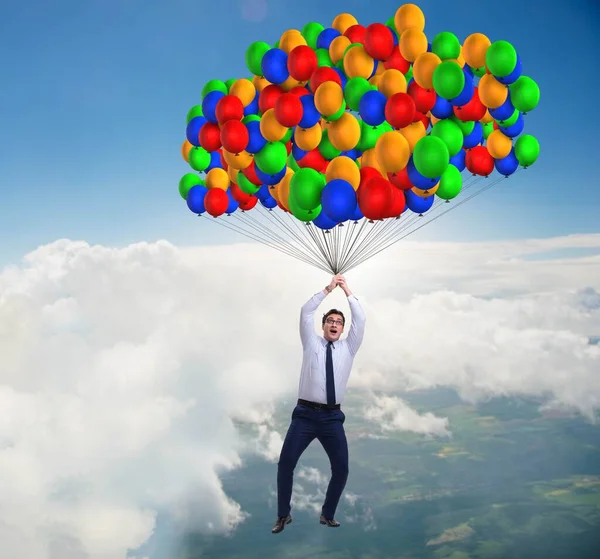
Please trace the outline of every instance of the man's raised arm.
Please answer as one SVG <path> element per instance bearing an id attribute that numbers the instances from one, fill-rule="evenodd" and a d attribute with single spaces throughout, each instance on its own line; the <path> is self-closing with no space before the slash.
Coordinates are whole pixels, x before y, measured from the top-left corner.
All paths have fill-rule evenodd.
<path id="1" fill-rule="evenodd" d="M 324 299 L 337 285 L 337 276 L 334 276 L 329 285 L 314 295 L 301 307 L 300 320 L 300 336 L 303 347 L 305 347 L 310 340 L 315 334 L 314 315 L 320 304 Z"/>
<path id="2" fill-rule="evenodd" d="M 356 354 L 362 343 L 364 336 L 366 320 L 366 316 L 357 298 L 352 293 L 346 283 L 345 278 L 341 277 L 338 281 L 338 284 L 345 294 L 346 294 L 352 315 L 351 320 L 351 327 L 348 333 L 347 340 L 348 346 L 352 355 Z"/>

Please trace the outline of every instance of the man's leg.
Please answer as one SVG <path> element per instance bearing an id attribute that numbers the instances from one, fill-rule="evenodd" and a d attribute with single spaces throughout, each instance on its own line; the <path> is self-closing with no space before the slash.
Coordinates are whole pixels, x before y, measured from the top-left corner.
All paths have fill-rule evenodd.
<path id="1" fill-rule="evenodd" d="M 301 455 L 316 436 L 315 425 L 309 412 L 297 407 L 292 414 L 292 421 L 290 425 L 283 444 L 278 464 L 277 482 L 278 488 L 278 518 L 287 517 L 290 513 L 294 470 Z"/>
<path id="2" fill-rule="evenodd" d="M 347 441 L 343 425 L 345 417 L 341 410 L 336 410 L 330 413 L 322 420 L 318 437 L 329 458 L 331 467 L 331 478 L 328 486 L 324 503 L 322 510 L 322 515 L 328 520 L 333 520 L 340 498 L 345 487 L 349 472 L 348 461 L 348 450 Z"/>

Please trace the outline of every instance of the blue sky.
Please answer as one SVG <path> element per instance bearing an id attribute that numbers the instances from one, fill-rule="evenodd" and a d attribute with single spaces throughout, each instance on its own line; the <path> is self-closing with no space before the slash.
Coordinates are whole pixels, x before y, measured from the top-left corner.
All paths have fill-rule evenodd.
<path id="1" fill-rule="evenodd" d="M 90 0 L 61 2 L 34 1 L 5 5 L 0 23 L 2 82 L 0 89 L 0 265 L 18 261 L 24 253 L 62 237 L 118 246 L 137 241 L 165 239 L 177 244 L 196 244 L 227 231 L 194 217 L 176 191 L 180 176 L 189 170 L 180 155 L 188 108 L 200 101 L 201 88 L 207 80 L 247 76 L 244 51 L 253 40 L 277 41 L 282 32 L 316 20 L 328 26 L 337 13 L 348 11 L 364 24 L 388 19 L 402 2 L 344 0 L 269 0 L 266 19 L 255 23 L 242 18 L 241 0 L 197 1 Z M 536 166 L 517 175 L 511 185 L 493 189 L 436 222 L 434 237 L 459 240 L 559 235 L 600 231 L 600 201 L 594 101 L 600 87 L 596 66 L 600 40 L 594 33 L 600 22 L 600 10 L 593 0 L 576 0 L 554 4 L 529 0 L 417 2 L 426 14 L 426 32 L 430 39 L 440 31 L 454 31 L 462 41 L 471 32 L 483 32 L 492 40 L 504 39 L 513 43 L 522 57 L 525 73 L 532 76 L 541 87 L 541 103 L 526 119 L 526 131 L 538 136 L 542 152 Z M 428 238 L 426 227 L 412 239 Z"/>

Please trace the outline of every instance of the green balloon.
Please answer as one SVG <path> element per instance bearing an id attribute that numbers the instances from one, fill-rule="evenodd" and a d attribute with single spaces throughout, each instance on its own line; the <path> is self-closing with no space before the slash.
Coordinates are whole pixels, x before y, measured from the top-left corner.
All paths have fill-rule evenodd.
<path id="1" fill-rule="evenodd" d="M 256 41 L 251 44 L 246 51 L 245 58 L 246 66 L 251 73 L 258 76 L 262 76 L 262 71 L 261 64 L 264 54 L 271 48 L 269 44 L 263 41 Z"/>
<path id="2" fill-rule="evenodd" d="M 275 142 L 267 142 L 263 148 L 254 156 L 255 165 L 264 173 L 268 175 L 274 175 L 280 172 L 285 165 L 288 156 L 285 144 L 280 141 Z"/>
<path id="3" fill-rule="evenodd" d="M 194 118 L 198 116 L 203 116 L 203 112 L 202 107 L 201 105 L 195 105 L 188 111 L 186 119 L 186 124 L 188 123 Z"/>
<path id="4" fill-rule="evenodd" d="M 441 199 L 448 200 L 455 198 L 460 192 L 462 188 L 462 176 L 458 168 L 453 165 L 448 165 L 446 169 L 442 174 L 440 178 L 440 182 L 437 190 L 435 194 Z"/>
<path id="5" fill-rule="evenodd" d="M 328 130 L 324 129 L 322 133 L 322 137 L 321 141 L 318 146 L 318 150 L 325 159 L 330 161 L 341 154 L 341 150 L 336 149 L 332 144 L 328 136 Z"/>
<path id="6" fill-rule="evenodd" d="M 506 119 L 497 121 L 498 125 L 502 127 L 507 127 L 511 126 L 516 123 L 518 119 L 520 114 L 519 110 L 515 109 L 510 117 Z"/>
<path id="7" fill-rule="evenodd" d="M 197 185 L 204 184 L 204 182 L 198 175 L 191 173 L 187 173 L 179 180 L 179 192 L 183 199 L 187 201 L 187 195 L 189 191 L 192 187 Z"/>
<path id="8" fill-rule="evenodd" d="M 519 136 L 514 146 L 515 155 L 521 166 L 526 167 L 532 165 L 538 158 L 540 151 L 540 146 L 538 140 L 533 135 L 525 134 L 526 135 Z"/>
<path id="9" fill-rule="evenodd" d="M 409 69 L 405 75 L 405 78 L 407 82 L 411 79 L 413 78 L 413 67 L 412 64 L 409 68 Z"/>
<path id="10" fill-rule="evenodd" d="M 471 69 L 476 77 L 482 77 L 486 74 L 486 70 L 485 67 L 475 68 L 471 67 Z"/>
<path id="11" fill-rule="evenodd" d="M 439 137 L 429 135 L 421 138 L 415 146 L 413 154 L 413 159 L 416 170 L 425 177 L 430 178 L 435 178 L 441 176 L 448 166 L 450 157 L 448 149 L 446 145 Z"/>
<path id="12" fill-rule="evenodd" d="M 344 98 L 349 108 L 353 111 L 358 112 L 359 108 L 359 104 L 362 97 L 366 92 L 371 90 L 373 87 L 368 81 L 368 80 L 362 77 L 353 77 L 348 80 L 344 88 Z"/>
<path id="13" fill-rule="evenodd" d="M 492 75 L 499 77 L 506 77 L 514 70 L 517 63 L 517 54 L 515 49 L 511 43 L 503 40 L 499 40 L 492 43 L 488 48 L 486 52 L 486 65 Z"/>
<path id="14" fill-rule="evenodd" d="M 224 81 L 216 79 L 208 81 L 205 85 L 202 90 L 202 97 L 204 98 L 209 93 L 213 91 L 219 91 L 224 94 L 228 94 L 228 90 L 226 85 Z"/>
<path id="15" fill-rule="evenodd" d="M 473 130 L 475 125 L 475 121 L 461 121 L 456 115 L 452 115 L 449 119 L 458 125 L 462 132 L 465 137 L 469 135 Z"/>
<path id="16" fill-rule="evenodd" d="M 342 105 L 338 111 L 332 115 L 331 115 L 327 117 L 322 117 L 324 118 L 329 122 L 333 122 L 339 120 L 343 115 L 346 111 L 347 107 L 345 101 L 342 101 Z"/>
<path id="17" fill-rule="evenodd" d="M 242 119 L 242 123 L 247 124 L 250 122 L 255 121 L 260 121 L 261 119 L 261 117 L 255 114 L 251 114 L 246 116 Z"/>
<path id="18" fill-rule="evenodd" d="M 385 122 L 375 127 L 367 124 L 363 121 L 360 121 L 361 133 L 359 141 L 356 147 L 359 151 L 363 152 L 375 147 L 377 141 L 381 135 L 387 131 L 391 130 L 389 123 Z"/>
<path id="19" fill-rule="evenodd" d="M 458 96 L 462 92 L 465 82 L 465 78 L 463 70 L 456 62 L 450 61 L 442 61 L 435 69 L 433 73 L 433 86 L 436 93 L 445 99 L 451 99 Z"/>
<path id="20" fill-rule="evenodd" d="M 273 48 L 277 48 L 278 50 L 280 42 L 279 40 L 278 40 L 274 43 Z"/>
<path id="21" fill-rule="evenodd" d="M 237 80 L 238 79 L 232 78 L 224 82 L 227 88 L 227 93 L 229 93 L 232 86 Z"/>
<path id="22" fill-rule="evenodd" d="M 442 119 L 434 125 L 431 131 L 431 135 L 440 138 L 444 143 L 448 149 L 450 156 L 454 156 L 462 149 L 464 138 L 461 128 L 456 123 L 451 120 L 446 119 Z"/>
<path id="23" fill-rule="evenodd" d="M 243 171 L 238 171 L 236 177 L 237 184 L 240 189 L 245 193 L 251 195 L 255 194 L 260 188 L 250 181 L 242 172 Z"/>
<path id="24" fill-rule="evenodd" d="M 459 58 L 461 50 L 461 45 L 459 40 L 456 35 L 450 32 L 440 32 L 434 37 L 431 50 L 435 54 L 442 60 L 455 59 Z"/>
<path id="25" fill-rule="evenodd" d="M 293 128 L 289 128 L 283 137 L 283 138 L 279 141 L 285 145 L 286 144 L 290 141 L 294 132 L 294 130 Z"/>
<path id="26" fill-rule="evenodd" d="M 312 210 L 320 205 L 321 201 L 321 193 L 325 185 L 325 179 L 322 174 L 315 170 L 307 167 L 308 168 L 302 168 L 294 174 L 290 182 L 290 198 L 294 198 L 298 207 L 304 210 Z"/>
<path id="27" fill-rule="evenodd" d="M 294 158 L 292 153 L 290 153 L 287 159 L 287 165 L 292 171 L 297 172 L 300 168 Z"/>
<path id="28" fill-rule="evenodd" d="M 531 111 L 538 105 L 540 98 L 540 90 L 538 84 L 531 78 L 527 76 L 521 75 L 513 84 L 509 85 L 510 95 L 511 101 L 514 107 L 521 112 L 525 113 Z"/>
<path id="29" fill-rule="evenodd" d="M 302 28 L 301 33 L 308 45 L 311 49 L 316 50 L 317 40 L 320 33 L 324 30 L 324 26 L 317 22 L 309 22 Z"/>
<path id="30" fill-rule="evenodd" d="M 316 49 L 316 53 L 317 57 L 318 67 L 332 67 L 333 63 L 330 57 L 328 49 L 322 48 L 318 48 L 320 49 Z"/>
<path id="31" fill-rule="evenodd" d="M 196 171 L 201 172 L 207 169 L 211 161 L 211 157 L 210 153 L 203 148 L 198 146 L 191 147 L 188 157 L 188 161 L 190 166 Z"/>
<path id="32" fill-rule="evenodd" d="M 315 207 L 308 210 L 305 209 L 300 206 L 295 198 L 290 194 L 288 201 L 288 207 L 293 216 L 297 219 L 304 222 L 310 222 L 314 220 L 321 212 L 321 206 L 320 204 Z"/>
<path id="33" fill-rule="evenodd" d="M 486 122 L 488 123 L 483 123 L 483 131 L 484 139 L 488 140 L 487 139 L 491 133 L 494 129 L 493 124 L 493 122 Z"/>

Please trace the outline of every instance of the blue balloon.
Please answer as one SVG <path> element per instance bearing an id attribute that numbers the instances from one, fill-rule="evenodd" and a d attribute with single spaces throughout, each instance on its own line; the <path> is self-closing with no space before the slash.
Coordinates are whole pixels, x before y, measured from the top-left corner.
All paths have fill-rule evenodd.
<path id="1" fill-rule="evenodd" d="M 363 121 L 367 124 L 373 126 L 378 126 L 385 121 L 385 106 L 387 102 L 386 96 L 381 92 L 377 90 L 369 90 L 361 97 L 359 104 L 359 113 Z"/>
<path id="2" fill-rule="evenodd" d="M 434 106 L 431 110 L 431 114 L 438 119 L 445 119 L 450 117 L 454 114 L 453 111 L 453 107 L 452 103 L 448 100 L 438 95 L 435 102 Z"/>
<path id="3" fill-rule="evenodd" d="M 244 116 L 246 116 L 258 114 L 259 110 L 259 94 L 257 91 L 252 101 L 245 107 L 244 108 Z"/>
<path id="4" fill-rule="evenodd" d="M 327 28 L 320 32 L 317 38 L 316 45 L 316 49 L 329 49 L 331 42 L 337 37 L 341 35 L 339 31 L 333 28 Z"/>
<path id="5" fill-rule="evenodd" d="M 465 79 L 465 83 L 463 89 L 459 95 L 451 100 L 453 105 L 458 107 L 466 105 L 473 97 L 475 88 L 473 78 L 472 76 L 463 70 L 464 75 Z"/>
<path id="6" fill-rule="evenodd" d="M 269 194 L 268 196 L 262 199 L 259 199 L 261 204 L 265 207 L 269 209 L 273 209 L 277 206 L 277 202 L 274 197 Z"/>
<path id="7" fill-rule="evenodd" d="M 357 204 L 357 199 L 356 192 L 350 183 L 342 179 L 334 179 L 324 186 L 321 197 L 322 213 L 324 213 L 331 219 L 337 222 L 342 222 L 348 220 L 352 215 Z"/>
<path id="8" fill-rule="evenodd" d="M 410 181 L 414 186 L 420 189 L 426 190 L 435 186 L 439 181 L 440 177 L 434 178 L 429 178 L 424 176 L 417 170 L 413 160 L 413 156 L 411 155 L 408 162 L 407 167 L 407 174 Z"/>
<path id="9" fill-rule="evenodd" d="M 275 174 L 271 175 L 265 173 L 255 164 L 255 172 L 257 177 L 261 182 L 263 184 L 274 185 L 281 181 L 285 177 L 287 165 L 285 163 L 283 167 L 279 172 Z"/>
<path id="10" fill-rule="evenodd" d="M 267 197 L 271 195 L 269 191 L 269 185 L 267 184 L 262 184 L 258 190 L 254 194 L 259 200 L 263 200 L 267 198 Z"/>
<path id="11" fill-rule="evenodd" d="M 347 76 L 346 75 L 341 69 L 337 67 L 333 67 L 333 69 L 339 76 L 340 77 L 342 90 L 344 89 L 347 84 L 348 80 Z"/>
<path id="12" fill-rule="evenodd" d="M 398 35 L 394 29 L 390 26 L 386 26 L 392 31 L 393 42 L 394 46 L 397 46 L 399 43 L 399 39 Z"/>
<path id="13" fill-rule="evenodd" d="M 483 126 L 478 120 L 474 125 L 473 129 L 470 134 L 464 137 L 463 143 L 463 147 L 467 149 L 473 148 L 478 145 L 483 141 L 484 135 Z"/>
<path id="14" fill-rule="evenodd" d="M 209 166 L 204 170 L 207 174 L 211 169 L 216 168 L 223 168 L 220 153 L 217 151 L 213 151 L 215 152 L 210 152 L 210 154 L 211 160 Z"/>
<path id="15" fill-rule="evenodd" d="M 522 72 L 522 62 L 520 57 L 517 53 L 517 61 L 515 67 L 512 72 L 508 75 L 504 77 L 500 77 L 494 76 L 496 80 L 505 85 L 509 85 L 513 83 L 521 76 Z"/>
<path id="16" fill-rule="evenodd" d="M 228 204 L 227 208 L 225 212 L 227 214 L 231 214 L 235 212 L 239 207 L 239 202 L 236 201 L 233 197 L 230 189 L 227 189 L 226 193 L 227 193 L 229 201 Z"/>
<path id="17" fill-rule="evenodd" d="M 465 64 L 464 68 L 462 69 L 472 77 L 474 77 L 474 73 L 471 67 Z"/>
<path id="18" fill-rule="evenodd" d="M 204 98 L 202 102 L 202 110 L 205 117 L 209 122 L 214 123 L 218 122 L 216 115 L 216 107 L 219 100 L 225 96 L 223 92 L 214 90 L 208 93 Z"/>
<path id="19" fill-rule="evenodd" d="M 189 143 L 196 147 L 200 146 L 199 138 L 199 134 L 200 130 L 207 120 L 204 116 L 196 116 L 190 120 L 186 127 L 186 137 Z"/>
<path id="20" fill-rule="evenodd" d="M 450 158 L 449 163 L 453 165 L 461 172 L 466 168 L 466 151 L 462 148 L 458 153 Z"/>
<path id="21" fill-rule="evenodd" d="M 517 120 L 515 123 L 508 127 L 499 127 L 499 130 L 506 136 L 512 138 L 516 137 L 522 133 L 524 129 L 524 118 L 522 113 L 519 113 Z"/>
<path id="22" fill-rule="evenodd" d="M 406 207 L 415 213 L 420 214 L 424 213 L 429 210 L 432 206 L 434 201 L 435 196 L 431 195 L 425 198 L 421 197 L 416 194 L 411 190 L 404 191 L 406 202 Z"/>
<path id="23" fill-rule="evenodd" d="M 358 204 L 359 203 L 357 203 L 352 215 L 350 219 L 354 221 L 358 221 L 364 218 L 364 216 Z"/>
<path id="24" fill-rule="evenodd" d="M 359 150 L 355 148 L 352 149 L 347 151 L 341 152 L 340 156 L 346 156 L 354 160 L 358 159 L 362 154 L 363 153 Z"/>
<path id="25" fill-rule="evenodd" d="M 208 191 L 207 187 L 203 185 L 196 185 L 191 187 L 187 195 L 186 200 L 188 208 L 194 213 L 198 214 L 202 214 L 206 211 L 205 207 L 204 202 L 205 197 Z"/>
<path id="26" fill-rule="evenodd" d="M 249 141 L 246 150 L 248 153 L 255 154 L 259 152 L 263 149 L 267 142 L 267 141 L 262 135 L 260 128 L 260 121 L 252 121 L 245 124 L 248 130 L 249 136 Z"/>
<path id="27" fill-rule="evenodd" d="M 311 222 L 319 228 L 324 230 L 328 230 L 334 228 L 337 224 L 337 222 L 328 217 L 322 210 L 317 217 Z"/>
<path id="28" fill-rule="evenodd" d="M 292 144 L 292 155 L 295 160 L 298 161 L 304 157 L 308 152 L 299 148 L 296 144 Z"/>
<path id="29" fill-rule="evenodd" d="M 320 114 L 316 108 L 313 95 L 304 95 L 300 97 L 303 108 L 303 113 L 302 118 L 298 125 L 302 128 L 306 129 L 311 128 L 319 122 L 321 118 Z"/>
<path id="30" fill-rule="evenodd" d="M 510 97 L 509 93 L 504 103 L 499 107 L 493 109 L 489 109 L 490 116 L 498 121 L 508 119 L 514 114 L 515 108 L 512 103 Z"/>
<path id="31" fill-rule="evenodd" d="M 432 44 L 428 42 L 427 48 L 427 52 L 432 52 Z"/>
<path id="32" fill-rule="evenodd" d="M 280 84 L 286 81 L 289 77 L 289 73 L 287 65 L 288 57 L 287 53 L 281 49 L 277 48 L 273 48 L 264 53 L 261 63 L 261 68 L 263 76 L 272 84 Z"/>
<path id="33" fill-rule="evenodd" d="M 519 162 L 515 154 L 514 146 L 509 154 L 509 155 L 503 158 L 495 160 L 495 167 L 497 171 L 501 174 L 505 176 L 509 176 L 517 170 L 519 166 Z"/>

